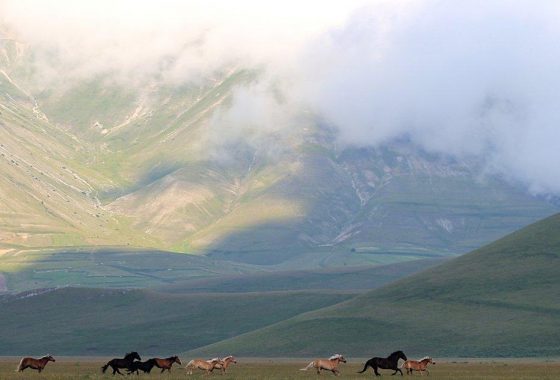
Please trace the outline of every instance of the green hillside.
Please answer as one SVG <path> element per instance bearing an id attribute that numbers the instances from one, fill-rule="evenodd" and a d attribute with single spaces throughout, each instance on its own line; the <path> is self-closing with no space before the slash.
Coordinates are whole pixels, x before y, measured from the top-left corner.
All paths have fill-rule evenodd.
<path id="1" fill-rule="evenodd" d="M 132 350 L 160 355 L 176 353 L 211 343 L 286 319 L 300 313 L 333 304 L 351 297 L 352 293 L 332 292 L 290 292 L 235 294 L 167 294 L 146 290 L 118 290 L 75 288 L 63 288 L 56 290 L 38 290 L 11 296 L 0 296 L 0 338 L 3 343 L 0 348 L 0 355 L 18 355 L 30 352 L 51 352 L 57 355 L 110 355 Z M 252 315 L 259 317 L 247 318 Z"/>
<path id="2" fill-rule="evenodd" d="M 423 259 L 419 260 L 412 260 L 401 263 L 375 266 L 357 267 L 329 268 L 320 270 L 294 271 L 264 271 L 260 266 L 261 271 L 239 274 L 228 274 L 217 276 L 193 277 L 186 281 L 176 281 L 172 284 L 163 286 L 157 289 L 166 293 L 194 293 L 215 292 L 232 293 L 301 290 L 323 290 L 330 289 L 334 291 L 343 290 L 358 291 L 362 292 L 376 288 L 401 278 L 405 277 L 441 263 L 444 259 Z"/>
<path id="3" fill-rule="evenodd" d="M 213 278 L 261 272 L 265 269 L 247 265 L 213 260 L 206 257 L 150 250 L 145 250 L 104 247 L 91 249 L 11 251 L 0 255 L 0 292 L 5 291 L 13 293 L 35 289 L 61 287 L 132 288 L 150 288 L 184 282 L 187 278 L 193 281 L 209 281 Z"/>
<path id="4" fill-rule="evenodd" d="M 400 349 L 410 354 L 454 357 L 461 356 L 559 356 L 558 342 L 560 338 L 560 277 L 557 272 L 560 264 L 560 214 L 556 214 L 475 251 L 413 276 L 362 295 L 343 303 L 301 315 L 275 325 L 198 350 L 197 353 L 234 352 L 238 355 L 294 356 L 336 352 L 357 356 L 381 355 Z"/>

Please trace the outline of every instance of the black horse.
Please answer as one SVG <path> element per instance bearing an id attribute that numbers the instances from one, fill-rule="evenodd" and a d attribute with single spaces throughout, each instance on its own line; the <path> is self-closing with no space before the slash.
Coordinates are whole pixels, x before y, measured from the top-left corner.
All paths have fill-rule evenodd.
<path id="1" fill-rule="evenodd" d="M 135 359 L 142 360 L 137 352 L 132 352 L 125 355 L 124 359 L 116 358 L 110 360 L 107 364 L 102 367 L 102 371 L 104 374 L 109 366 L 113 369 L 113 376 L 116 373 L 123 375 L 119 370 L 119 368 L 129 368 Z"/>
<path id="2" fill-rule="evenodd" d="M 378 371 L 378 368 L 383 369 L 390 369 L 396 371 L 391 375 L 395 375 L 399 371 L 402 377 L 403 373 L 398 367 L 398 363 L 399 359 L 407 360 L 406 355 L 401 351 L 394 352 L 386 358 L 382 358 L 376 357 L 372 358 L 365 363 L 363 370 L 357 373 L 362 373 L 366 371 L 368 366 L 372 367 L 374 372 L 376 376 L 381 376 Z"/>
<path id="3" fill-rule="evenodd" d="M 135 371 L 137 375 L 139 374 L 139 370 L 143 371 L 145 373 L 150 373 L 152 369 L 156 364 L 155 360 L 154 359 L 150 359 L 144 362 L 138 361 L 136 361 L 132 362 L 128 368 L 127 366 L 128 374 L 134 373 Z"/>

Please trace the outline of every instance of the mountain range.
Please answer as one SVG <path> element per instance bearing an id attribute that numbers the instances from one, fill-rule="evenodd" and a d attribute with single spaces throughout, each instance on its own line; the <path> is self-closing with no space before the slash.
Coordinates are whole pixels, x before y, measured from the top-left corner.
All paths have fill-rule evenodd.
<path id="1" fill-rule="evenodd" d="M 246 128 L 242 139 L 220 137 L 231 132 L 228 125 L 220 125 L 220 116 L 230 108 L 237 91 L 256 85 L 260 72 L 230 67 L 192 84 L 172 85 L 151 78 L 144 87 L 125 86 L 108 76 L 67 83 L 63 80 L 43 86 L 34 82 L 31 48 L 5 33 L 0 45 L 0 252 L 81 247 L 113 247 L 149 249 L 191 253 L 253 265 L 272 265 L 284 269 L 399 262 L 411 259 L 452 255 L 467 252 L 558 210 L 556 203 L 530 194 L 521 186 L 485 172 L 483 164 L 475 159 L 460 160 L 423 151 L 404 140 L 382 146 L 361 148 L 338 146 L 335 129 L 308 110 L 301 110 L 296 124 L 263 140 L 257 129 Z"/>

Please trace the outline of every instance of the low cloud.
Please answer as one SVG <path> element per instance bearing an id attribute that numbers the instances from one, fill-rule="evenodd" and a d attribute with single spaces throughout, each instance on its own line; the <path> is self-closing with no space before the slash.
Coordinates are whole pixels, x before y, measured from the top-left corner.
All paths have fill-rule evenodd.
<path id="1" fill-rule="evenodd" d="M 298 112 L 305 107 L 328 121 L 337 129 L 340 143 L 347 146 L 379 145 L 404 137 L 426 150 L 459 157 L 476 156 L 484 160 L 489 170 L 525 184 L 535 193 L 560 194 L 560 150 L 556 146 L 560 136 L 560 70 L 560 28 L 558 24 L 560 5 L 551 1 L 395 1 L 325 2 L 319 1 L 270 3 L 247 1 L 166 1 L 162 2 L 120 1 L 78 2 L 0 1 L 1 22 L 28 44 L 35 55 L 36 67 L 45 83 L 64 77 L 68 81 L 107 75 L 123 83 L 140 83 L 148 78 L 157 78 L 168 83 L 190 82 L 230 67 L 257 68 L 264 73 L 258 84 L 235 90 L 230 107 L 209 120 L 215 134 L 208 137 L 209 145 L 242 140 L 250 145 L 265 146 L 277 136 L 288 136 L 299 133 Z"/>

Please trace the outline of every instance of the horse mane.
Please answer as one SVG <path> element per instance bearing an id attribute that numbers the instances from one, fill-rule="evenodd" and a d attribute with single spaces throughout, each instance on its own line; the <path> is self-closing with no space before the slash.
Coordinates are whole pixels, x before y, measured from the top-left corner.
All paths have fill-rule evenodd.
<path id="1" fill-rule="evenodd" d="M 332 355 L 329 359 L 329 360 L 333 360 L 341 358 L 343 356 L 340 354 L 336 354 Z"/>
<path id="2" fill-rule="evenodd" d="M 423 357 L 424 358 L 417 360 L 420 362 L 426 360 L 431 360 L 431 357 L 427 356 Z"/>
<path id="3" fill-rule="evenodd" d="M 399 350 L 397 351 L 396 351 L 390 354 L 389 357 L 395 356 L 399 354 L 399 353 L 402 354 L 404 353 L 400 350 Z"/>
<path id="4" fill-rule="evenodd" d="M 233 358 L 233 357 L 234 356 L 230 355 L 225 357 L 221 360 L 223 361 Z"/>

